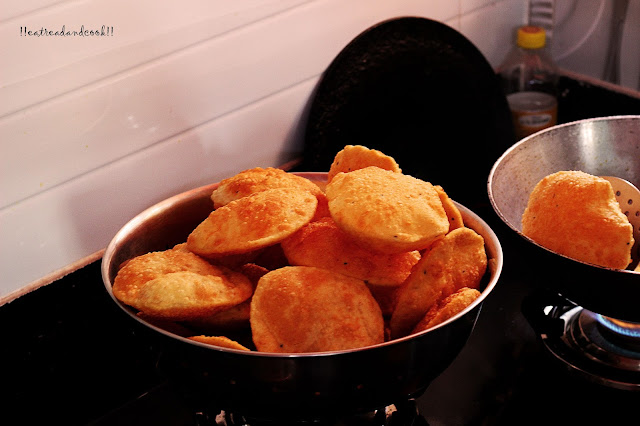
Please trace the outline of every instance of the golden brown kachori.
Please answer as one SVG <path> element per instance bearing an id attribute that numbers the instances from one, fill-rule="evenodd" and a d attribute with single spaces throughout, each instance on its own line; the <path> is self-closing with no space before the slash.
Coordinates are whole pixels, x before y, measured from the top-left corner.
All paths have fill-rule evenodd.
<path id="1" fill-rule="evenodd" d="M 258 351 L 284 353 L 315 352 L 341 350 L 373 345 L 384 341 L 384 324 L 382 314 L 379 307 L 363 281 L 321 268 L 302 266 L 288 266 L 268 273 L 260 279 L 251 303 L 251 312 L 250 319 L 253 341 Z"/>
<path id="2" fill-rule="evenodd" d="M 347 145 L 336 154 L 328 172 L 327 178 L 327 182 L 331 182 L 334 176 L 341 172 L 349 172 L 371 166 L 375 166 L 385 170 L 389 170 L 394 172 L 401 173 L 402 171 L 395 159 L 385 154 L 378 150 L 368 148 L 361 145 Z"/>
<path id="3" fill-rule="evenodd" d="M 375 300 L 378 302 L 384 318 L 390 318 L 394 310 L 397 303 L 398 293 L 400 286 L 379 285 L 368 283 L 366 284 Z"/>
<path id="4" fill-rule="evenodd" d="M 193 230 L 187 239 L 187 246 L 190 251 L 205 257 L 212 258 L 248 252 L 266 247 L 277 243 L 295 232 L 310 221 L 315 214 L 317 203 L 317 198 L 309 192 L 301 189 L 281 188 L 262 191 L 236 200 L 211 212 L 209 216 Z"/>
<path id="5" fill-rule="evenodd" d="M 379 285 L 398 286 L 408 277 L 413 266 L 418 262 L 420 255 L 418 251 L 407 252 L 392 254 L 385 254 L 369 250 L 363 246 L 357 244 L 337 226 L 330 216 L 308 224 L 291 236 L 280 243 L 288 260 L 291 265 L 312 266 L 327 269 L 360 279 L 368 283 Z"/>
<path id="6" fill-rule="evenodd" d="M 114 296 L 125 304 L 138 308 L 137 299 L 140 288 L 147 282 L 166 274 L 174 272 L 189 271 L 202 275 L 219 274 L 219 269 L 202 258 L 184 249 L 184 245 L 180 245 L 175 249 L 148 253 L 129 260 L 119 271 L 116 277 L 112 288 Z"/>
<path id="7" fill-rule="evenodd" d="M 631 263 L 631 249 L 634 243 L 632 226 L 620 208 L 610 183 L 605 179 L 579 171 L 561 171 L 549 175 L 540 180 L 533 189 L 522 217 L 522 232 L 537 243 L 557 253 L 585 262 L 611 268 L 624 269 Z"/>
<path id="8" fill-rule="evenodd" d="M 249 326 L 250 308 L 251 299 L 248 299 L 241 303 L 213 314 L 189 320 L 186 324 L 191 328 L 206 332 L 233 331 L 248 327 Z"/>
<path id="9" fill-rule="evenodd" d="M 448 219 L 449 223 L 449 232 L 454 229 L 459 228 L 464 226 L 464 222 L 461 214 L 459 210 L 453 201 L 449 197 L 443 188 L 439 185 L 435 185 L 434 187 L 439 196 Z"/>
<path id="10" fill-rule="evenodd" d="M 243 265 L 253 262 L 257 257 L 261 256 L 262 250 L 259 249 L 249 252 L 237 254 L 231 254 L 218 257 L 214 259 L 207 259 L 207 261 L 216 265 L 223 266 L 233 269 L 239 268 Z M 173 247 L 173 250 L 178 250 L 187 252 L 191 252 L 188 248 L 186 241 Z"/>
<path id="11" fill-rule="evenodd" d="M 280 244 L 275 244 L 264 248 L 266 249 L 261 250 L 259 254 L 251 263 L 261 266 L 267 270 L 271 270 L 279 268 L 284 266 L 288 266 L 288 261 Z"/>
<path id="12" fill-rule="evenodd" d="M 215 208 L 190 234 L 185 242 L 163 252 L 147 253 L 124 262 L 114 281 L 113 292 L 116 298 L 138 310 L 137 315 L 151 324 L 195 341 L 224 348 L 280 353 L 301 353 L 345 350 L 377 344 L 434 326 L 462 311 L 479 296 L 478 287 L 487 267 L 483 237 L 464 226 L 462 214 L 442 187 L 404 174 L 393 158 L 379 151 L 359 145 L 346 145 L 335 157 L 325 182 L 315 182 L 271 167 L 249 169 L 221 181 L 211 195 Z"/>
<path id="13" fill-rule="evenodd" d="M 412 331 L 412 333 L 417 333 L 434 327 L 461 312 L 473 303 L 481 294 L 478 290 L 463 287 L 432 306 L 425 316 L 417 324 Z"/>
<path id="14" fill-rule="evenodd" d="M 236 268 L 236 270 L 246 276 L 251 282 L 255 287 L 260 278 L 270 270 L 258 264 L 248 263 Z"/>
<path id="15" fill-rule="evenodd" d="M 487 264 L 487 258 L 484 247 L 484 239 L 473 230 L 465 227 L 453 230 L 443 238 L 435 242 L 422 256 L 409 277 L 398 290 L 398 300 L 391 318 L 391 333 L 394 338 L 408 334 L 434 304 L 461 288 L 465 287 L 477 289 L 486 270 Z"/>
<path id="16" fill-rule="evenodd" d="M 398 253 L 416 250 L 422 250 L 438 239 L 443 237 L 449 230 L 449 221 L 435 188 L 429 183 L 404 174 L 393 172 L 372 166 L 346 173 L 337 174 L 327 186 L 326 191 L 331 216 L 339 227 L 360 244 L 373 250 L 385 253 Z"/>
<path id="17" fill-rule="evenodd" d="M 201 335 L 195 336 L 188 337 L 188 339 L 202 343 L 208 344 L 214 346 L 226 348 L 240 350 L 249 351 L 251 350 L 237 342 L 224 336 L 210 336 Z"/>
<path id="18" fill-rule="evenodd" d="M 239 304 L 250 298 L 253 291 L 253 286 L 247 277 L 239 273 L 220 267 L 221 271 L 216 275 L 205 275 L 189 271 L 184 271 L 168 273 L 148 281 L 139 288 L 136 304 L 138 309 L 151 316 L 177 321 L 181 321 L 205 317 Z"/>
<path id="19" fill-rule="evenodd" d="M 222 180 L 219 184 L 217 188 L 212 191 L 211 198 L 214 204 L 214 210 L 236 200 L 261 191 L 279 188 L 289 188 L 306 190 L 317 196 L 322 196 L 322 192 L 317 186 L 307 179 L 287 172 L 281 169 L 269 167 L 265 168 L 258 167 L 243 171 L 231 177 Z"/>

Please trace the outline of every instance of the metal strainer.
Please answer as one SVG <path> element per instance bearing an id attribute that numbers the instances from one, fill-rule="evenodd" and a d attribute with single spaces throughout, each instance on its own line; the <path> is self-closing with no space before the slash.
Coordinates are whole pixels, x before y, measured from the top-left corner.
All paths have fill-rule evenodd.
<path id="1" fill-rule="evenodd" d="M 601 176 L 610 182 L 617 200 L 620 205 L 623 212 L 628 218 L 633 228 L 633 235 L 635 242 L 631 252 L 634 264 L 638 263 L 640 256 L 639 248 L 640 246 L 640 190 L 634 185 L 627 180 L 612 176 Z"/>
<path id="2" fill-rule="evenodd" d="M 629 270 L 619 270 L 601 267 L 571 259 L 541 247 L 522 233 L 521 219 L 533 187 L 545 176 L 563 170 L 579 170 L 598 176 L 611 176 L 623 179 L 640 187 L 640 115 L 588 119 L 551 127 L 525 138 L 511 147 L 495 162 L 488 179 L 488 195 L 493 208 L 502 221 L 522 238 L 518 255 L 526 258 L 532 266 L 522 273 L 530 275 L 542 286 L 546 286 L 585 308 L 598 313 L 623 320 L 640 322 L 640 273 Z M 617 183 L 613 186 L 619 190 L 623 206 L 631 198 L 634 209 L 625 208 L 634 227 L 634 233 L 638 236 L 638 217 L 636 213 L 640 204 L 636 195 L 626 196 L 628 188 Z"/>

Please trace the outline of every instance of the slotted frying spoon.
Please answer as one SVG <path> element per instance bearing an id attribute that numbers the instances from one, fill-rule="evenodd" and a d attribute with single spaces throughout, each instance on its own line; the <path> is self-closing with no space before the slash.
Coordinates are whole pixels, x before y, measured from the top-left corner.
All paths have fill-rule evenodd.
<path id="1" fill-rule="evenodd" d="M 617 200 L 623 212 L 628 218 L 633 228 L 633 235 L 635 242 L 631 251 L 631 255 L 633 260 L 632 265 L 637 264 L 640 259 L 640 252 L 639 248 L 640 244 L 640 191 L 635 185 L 624 179 L 612 176 L 600 176 L 610 182 Z"/>

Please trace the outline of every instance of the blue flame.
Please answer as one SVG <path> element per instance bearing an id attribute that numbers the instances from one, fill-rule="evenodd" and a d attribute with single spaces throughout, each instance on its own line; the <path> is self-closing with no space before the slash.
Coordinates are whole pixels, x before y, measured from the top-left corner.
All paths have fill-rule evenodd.
<path id="1" fill-rule="evenodd" d="M 624 336 L 640 339 L 640 323 L 631 322 L 618 320 L 615 320 L 596 313 L 596 317 L 600 324 L 601 324 L 614 332 Z"/>

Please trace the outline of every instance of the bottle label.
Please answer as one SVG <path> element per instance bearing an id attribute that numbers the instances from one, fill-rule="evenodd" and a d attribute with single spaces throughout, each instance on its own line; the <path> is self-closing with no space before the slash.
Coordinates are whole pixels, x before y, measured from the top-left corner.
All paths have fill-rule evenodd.
<path id="1" fill-rule="evenodd" d="M 553 96 L 545 93 L 535 92 L 520 92 L 507 96 L 512 115 L 515 133 L 517 138 L 520 139 L 539 131 L 557 124 L 557 101 Z"/>
<path id="2" fill-rule="evenodd" d="M 519 125 L 526 127 L 530 127 L 543 128 L 548 127 L 552 123 L 553 117 L 551 113 L 546 113 L 544 114 L 532 114 L 528 115 L 524 114 L 518 117 Z"/>

